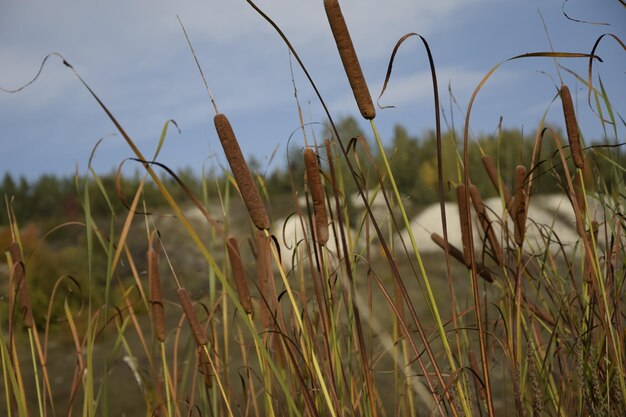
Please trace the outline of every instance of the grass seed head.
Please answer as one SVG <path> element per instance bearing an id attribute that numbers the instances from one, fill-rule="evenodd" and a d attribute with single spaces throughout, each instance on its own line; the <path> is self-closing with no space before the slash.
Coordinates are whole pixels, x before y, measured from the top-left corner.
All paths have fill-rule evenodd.
<path id="1" fill-rule="evenodd" d="M 307 147 L 304 152 L 304 156 L 307 182 L 310 190 L 313 201 L 313 205 L 315 217 L 315 224 L 317 237 L 318 241 L 321 245 L 325 245 L 329 238 L 328 223 L 328 219 L 325 202 L 325 197 L 316 156 L 312 149 Z"/>
<path id="2" fill-rule="evenodd" d="M 219 113 L 215 115 L 214 120 L 215 127 L 230 167 L 241 194 L 243 200 L 255 225 L 259 229 L 269 229 L 270 225 L 269 218 L 262 200 L 242 153 L 231 125 L 227 118 L 224 114 Z"/>
<path id="3" fill-rule="evenodd" d="M 231 235 L 227 240 L 227 250 L 235 283 L 236 288 L 239 298 L 239 300 L 244 310 L 248 314 L 253 314 L 253 308 L 249 289 L 246 280 L 245 273 L 237 240 Z"/>
<path id="4" fill-rule="evenodd" d="M 582 169 L 584 166 L 584 162 L 580 140 L 577 121 L 575 115 L 573 102 L 569 88 L 565 84 L 561 88 L 561 98 L 563 109 L 567 133 L 573 160 L 576 167 Z"/>
<path id="5" fill-rule="evenodd" d="M 376 114 L 368 88 L 345 21 L 339 4 L 337 0 L 324 0 L 324 5 L 329 23 L 338 48 L 339 53 L 357 104 L 361 113 L 364 118 L 370 120 L 374 118 Z"/>

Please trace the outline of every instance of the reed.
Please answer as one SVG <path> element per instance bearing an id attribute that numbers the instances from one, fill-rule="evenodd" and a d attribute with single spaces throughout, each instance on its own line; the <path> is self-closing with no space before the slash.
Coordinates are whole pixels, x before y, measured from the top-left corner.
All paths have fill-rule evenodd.
<path id="1" fill-rule="evenodd" d="M 505 206 L 511 215 L 514 216 L 511 209 L 513 201 L 512 196 L 507 186 L 502 182 L 496 166 L 492 158 L 488 155 L 483 155 L 481 160 L 490 180 L 494 187 L 496 191 L 499 195 L 501 194 L 504 201 Z"/>
<path id="2" fill-rule="evenodd" d="M 204 346 L 208 344 L 208 339 L 204 327 L 200 323 L 194 310 L 191 299 L 186 289 L 181 287 L 176 291 L 185 316 L 189 324 L 197 345 L 200 346 Z"/>
<path id="3" fill-rule="evenodd" d="M 268 230 L 270 226 L 269 218 L 263 202 L 244 158 L 230 122 L 224 114 L 219 113 L 214 116 L 214 124 L 225 154 L 242 197 L 254 224 L 259 230 Z"/>
<path id="4" fill-rule="evenodd" d="M 317 157 L 311 148 L 307 147 L 304 151 L 304 156 L 307 182 L 312 196 L 315 219 L 315 228 L 317 239 L 320 245 L 325 245 L 329 239 L 328 218 L 326 207 L 325 195 L 318 166 Z"/>
<path id="5" fill-rule="evenodd" d="M 147 253 L 148 263 L 149 290 L 150 292 L 150 302 L 152 317 L 152 321 L 155 333 L 156 339 L 161 342 L 165 341 L 166 334 L 165 327 L 165 314 L 162 294 L 159 267 L 159 254 L 151 246 Z"/>
<path id="6" fill-rule="evenodd" d="M 577 168 L 584 169 L 584 160 L 580 140 L 579 132 L 572 97 L 569 89 L 566 85 L 562 85 L 560 93 L 561 93 L 561 99 L 568 138 L 571 152 L 574 164 Z"/>
<path id="7" fill-rule="evenodd" d="M 360 112 L 365 119 L 371 120 L 375 118 L 376 112 L 354 47 L 344 18 L 338 0 L 324 0 L 324 6 L 330 26 L 332 32 L 349 82 Z"/>
<path id="8" fill-rule="evenodd" d="M 26 328 L 32 328 L 34 324 L 34 321 L 31 302 L 26 280 L 26 273 L 20 246 L 17 242 L 14 241 L 10 243 L 9 250 L 13 261 L 14 291 L 16 291 L 22 312 L 23 324 Z"/>
<path id="9" fill-rule="evenodd" d="M 494 257 L 499 266 L 504 264 L 504 258 L 501 246 L 496 236 L 483 202 L 480 193 L 475 185 L 471 184 L 470 187 L 470 194 L 473 205 L 478 217 L 479 222 L 488 242 Z"/>
<path id="10" fill-rule="evenodd" d="M 248 314 L 253 314 L 253 310 L 252 301 L 246 279 L 245 272 L 238 244 L 236 238 L 233 236 L 229 236 L 226 242 L 226 245 L 236 289 L 239 297 L 239 300 L 244 310 Z"/>
<path id="11" fill-rule="evenodd" d="M 446 251 L 455 259 L 459 262 L 467 267 L 468 269 L 471 268 L 471 263 L 467 262 L 463 253 L 463 252 L 453 245 L 445 241 L 445 239 L 436 233 L 432 233 L 431 236 L 432 241 L 436 243 L 442 250 Z M 489 282 L 493 282 L 493 277 L 489 270 L 482 264 L 476 261 L 476 267 L 478 275 L 482 278 Z"/>

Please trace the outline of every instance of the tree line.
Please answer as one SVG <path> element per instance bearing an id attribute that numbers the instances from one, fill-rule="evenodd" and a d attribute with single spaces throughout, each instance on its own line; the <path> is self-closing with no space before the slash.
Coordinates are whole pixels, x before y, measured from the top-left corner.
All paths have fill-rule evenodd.
<path id="1" fill-rule="evenodd" d="M 130 201 L 143 176 L 138 170 L 134 175 L 127 175 L 119 180 L 114 172 L 86 181 L 69 176 L 63 177 L 47 174 L 31 181 L 23 177 L 16 178 L 10 173 L 5 173 L 0 184 L 0 195 L 6 198 L 20 222 L 35 221 L 59 222 L 80 218 L 85 186 L 89 187 L 90 208 L 94 217 L 110 215 L 112 209 L 118 212 L 124 209 L 124 199 Z M 503 182 L 511 187 L 516 166 L 522 164 L 534 172 L 533 193 L 553 193 L 561 191 L 564 183 L 563 170 L 555 142 L 548 132 L 541 137 L 541 151 L 532 168 L 531 160 L 538 138 L 536 132 L 529 134 L 517 129 L 502 129 L 501 131 L 473 138 L 469 143 L 468 152 L 471 180 L 485 198 L 496 194 L 482 165 L 481 158 L 484 154 L 490 155 L 497 164 Z M 396 125 L 385 149 L 399 189 L 418 209 L 438 200 L 438 162 L 436 136 L 433 130 L 413 136 L 404 126 Z M 591 167 L 585 179 L 590 187 L 602 187 L 607 191 L 623 189 L 626 160 L 620 145 L 606 141 L 596 141 L 585 151 Z M 283 195 L 303 187 L 304 177 L 303 145 L 295 142 L 290 145 L 286 163 L 263 176 L 260 163 L 251 158 L 250 167 L 257 174 L 269 196 Z M 362 129 L 356 119 L 349 117 L 337 124 L 344 142 L 352 138 L 360 138 L 352 142 L 350 157 L 365 185 L 372 187 L 377 184 L 377 174 L 371 160 L 380 168 L 382 160 L 374 142 Z M 462 181 L 462 139 L 452 130 L 442 134 L 442 159 L 444 187 L 447 199 L 454 199 L 454 185 Z M 202 199 L 216 196 L 218 186 L 223 185 L 224 177 L 221 173 L 199 174 L 190 167 L 176 172 L 179 180 L 192 192 Z M 157 188 L 148 180 L 143 189 L 143 199 L 156 208 L 165 204 Z M 184 189 L 168 174 L 164 173 L 162 178 L 175 198 L 183 202 L 188 198 Z M 0 224 L 8 224 L 8 215 L 3 208 Z M 323 169 L 327 169 L 324 150 L 319 149 Z M 346 193 L 355 191 L 355 186 L 346 180 Z M 560 135 L 562 141 L 567 145 L 565 136 Z M 563 150 L 569 158 L 569 149 Z M 120 193 L 116 191 L 118 181 Z"/>

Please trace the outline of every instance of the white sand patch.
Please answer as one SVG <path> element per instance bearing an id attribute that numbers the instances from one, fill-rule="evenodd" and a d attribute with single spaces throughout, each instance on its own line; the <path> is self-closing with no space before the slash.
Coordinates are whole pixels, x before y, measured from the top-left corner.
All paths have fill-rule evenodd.
<path id="1" fill-rule="evenodd" d="M 568 248 L 573 248 L 578 240 L 572 206 L 565 195 L 547 195 L 545 196 L 533 196 L 528 210 L 525 247 L 532 252 L 542 252 L 548 243 L 552 251 L 558 249 L 557 239 Z M 410 225 L 420 251 L 430 252 L 442 250 L 430 239 L 431 232 L 443 236 L 443 230 L 439 202 L 429 206 L 413 219 Z M 513 222 L 505 214 L 505 208 L 500 197 L 494 197 L 484 201 L 489 219 L 497 239 L 505 248 L 507 239 L 512 240 L 513 232 Z M 447 223 L 448 239 L 457 248 L 462 249 L 462 240 L 458 204 L 451 202 L 446 202 L 445 209 Z M 484 233 L 478 222 L 472 206 L 473 239 L 475 247 L 478 251 L 482 250 Z M 410 241 L 408 231 L 402 231 L 402 237 L 408 245 Z M 502 226 L 503 217 L 507 226 L 505 231 Z"/>
<path id="2" fill-rule="evenodd" d="M 313 234 L 309 226 L 308 218 L 295 215 L 274 221 L 273 224 L 273 232 L 280 244 L 282 261 L 287 270 L 299 265 L 304 267 L 308 266 L 309 259 L 309 252 L 313 257 Z M 333 262 L 338 261 L 335 234 L 337 228 L 337 224 L 334 228 L 332 224 L 329 227 L 329 238 L 327 243 L 324 247 L 324 255 Z M 350 233 L 352 236 L 356 235 L 354 231 L 346 229 L 346 233 Z"/>

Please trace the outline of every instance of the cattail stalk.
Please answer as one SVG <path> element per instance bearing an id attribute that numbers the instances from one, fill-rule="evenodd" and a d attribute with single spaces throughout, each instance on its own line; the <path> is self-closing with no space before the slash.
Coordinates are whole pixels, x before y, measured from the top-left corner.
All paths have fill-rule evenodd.
<path id="1" fill-rule="evenodd" d="M 512 211 L 513 211 L 514 233 L 514 238 L 518 246 L 522 246 L 524 240 L 525 234 L 527 211 L 527 193 L 525 184 L 526 174 L 526 169 L 523 165 L 519 165 L 516 167 L 515 180 L 515 194 Z"/>
<path id="2" fill-rule="evenodd" d="M 450 243 L 445 241 L 443 237 L 442 237 L 436 233 L 432 233 L 431 236 L 432 241 L 445 251 L 447 250 L 449 254 L 459 262 L 464 265 L 468 268 L 471 268 L 471 264 L 465 262 L 465 258 L 463 252 Z M 482 278 L 489 282 L 493 282 L 493 278 L 491 274 L 485 266 L 478 262 L 476 263 L 477 274 Z"/>
<path id="3" fill-rule="evenodd" d="M 249 289 L 246 280 L 245 273 L 237 240 L 231 235 L 227 240 L 226 244 L 236 289 L 239 297 L 239 300 L 244 310 L 248 314 L 253 314 L 253 308 Z"/>
<path id="4" fill-rule="evenodd" d="M 340 7 L 337 0 L 324 0 L 324 5 L 329 23 L 346 73 L 356 101 L 363 118 L 370 120 L 375 118 L 376 112 L 354 47 L 345 21 Z"/>
<path id="5" fill-rule="evenodd" d="M 580 141 L 578 126 L 575 115 L 573 102 L 569 88 L 565 84 L 561 88 L 561 98 L 567 133 L 574 164 L 578 168 L 582 169 L 584 166 L 584 161 Z"/>
<path id="6" fill-rule="evenodd" d="M 34 324 L 34 320 L 32 312 L 32 306 L 31 304 L 27 286 L 25 270 L 20 247 L 17 242 L 14 241 L 10 243 L 9 249 L 13 263 L 13 280 L 18 297 L 19 303 L 20 303 L 23 316 L 23 323 L 26 328 L 32 328 Z"/>
<path id="7" fill-rule="evenodd" d="M 317 239 L 321 245 L 325 245 L 327 242 L 329 237 L 327 212 L 325 202 L 325 196 L 318 165 L 317 158 L 312 149 L 307 147 L 304 152 L 304 156 L 307 182 L 310 190 L 313 201 L 313 206 L 315 218 L 315 224 Z"/>
<path id="8" fill-rule="evenodd" d="M 148 273 L 149 281 L 150 301 L 152 316 L 152 320 L 157 340 L 164 343 L 166 334 L 165 330 L 164 307 L 160 280 L 159 265 L 159 255 L 151 246 L 147 253 L 148 261 Z"/>
<path id="9" fill-rule="evenodd" d="M 189 324 L 195 339 L 198 346 L 203 346 L 208 344 L 208 339 L 206 335 L 204 327 L 200 323 L 194 311 L 191 299 L 186 289 L 181 287 L 177 291 L 181 306 Z"/>
<path id="10" fill-rule="evenodd" d="M 468 265 L 471 264 L 470 246 L 472 243 L 470 240 L 470 231 L 471 223 L 469 215 L 469 208 L 467 204 L 467 192 L 464 184 L 459 184 L 456 189 L 457 193 L 457 200 L 458 204 L 460 221 L 463 250 L 464 263 Z"/>
<path id="11" fill-rule="evenodd" d="M 499 265 L 503 265 L 504 259 L 502 249 L 496 237 L 480 194 L 476 186 L 472 184 L 470 187 L 470 195 L 476 212 L 483 231 L 485 234 L 495 258 Z"/>
<path id="12" fill-rule="evenodd" d="M 495 189 L 498 194 L 502 193 L 502 196 L 504 199 L 505 206 L 511 215 L 512 216 L 514 215 L 511 209 L 513 200 L 510 192 L 508 188 L 504 183 L 500 181 L 496 166 L 492 159 L 489 155 L 484 155 L 481 159 L 485 169 Z"/>
<path id="13" fill-rule="evenodd" d="M 242 197 L 253 222 L 258 229 L 265 230 L 269 229 L 270 225 L 269 218 L 262 200 L 242 153 L 239 145 L 231 125 L 227 118 L 224 114 L 216 114 L 214 118 L 214 124 L 225 154 Z"/>

